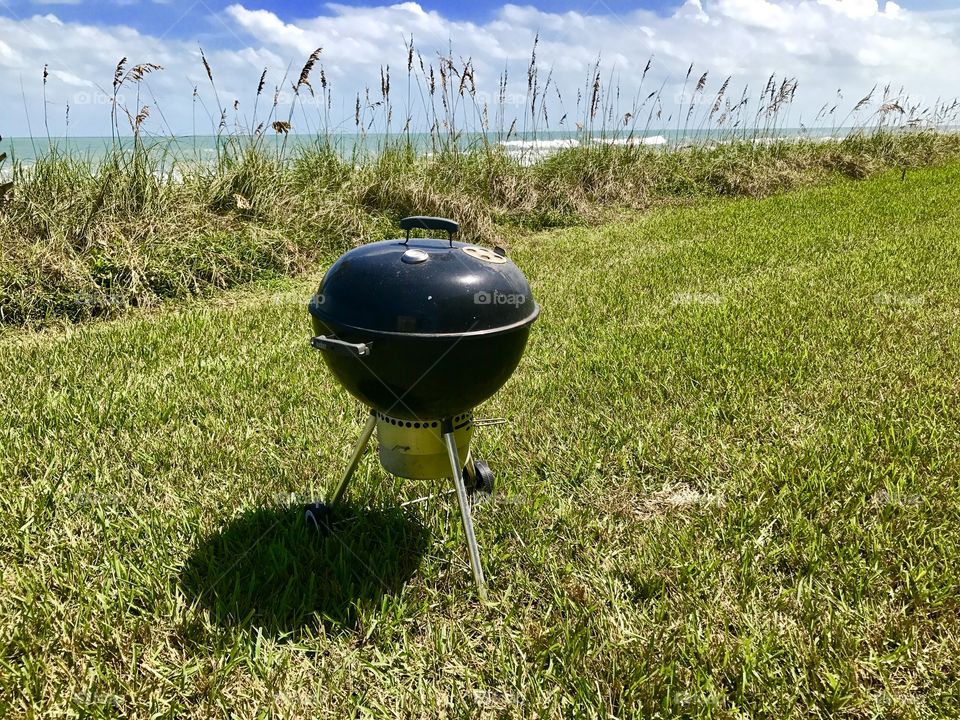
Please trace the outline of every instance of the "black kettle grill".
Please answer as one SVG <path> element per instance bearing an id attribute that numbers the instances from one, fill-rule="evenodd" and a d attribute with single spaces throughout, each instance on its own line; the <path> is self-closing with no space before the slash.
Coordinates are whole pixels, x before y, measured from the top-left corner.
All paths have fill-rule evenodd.
<path id="1" fill-rule="evenodd" d="M 333 376 L 355 397 L 370 408 L 370 415 L 344 474 L 326 504 L 314 503 L 305 510 L 308 523 L 320 526 L 343 495 L 375 428 L 378 433 L 380 463 L 388 472 L 410 479 L 451 478 L 458 498 L 474 578 L 481 596 L 485 596 L 485 583 L 472 523 L 469 492 L 493 492 L 493 475 L 486 463 L 472 458 L 468 448 L 475 426 L 472 409 L 494 394 L 516 369 L 524 350 L 529 331 L 540 310 L 521 271 L 501 251 L 452 240 L 459 224 L 449 219 L 417 216 L 403 219 L 400 224 L 406 238 L 371 243 L 346 252 L 329 268 L 309 305 L 314 333 L 311 344 L 320 351 Z M 447 239 L 410 238 L 413 228 L 447 232 Z"/>

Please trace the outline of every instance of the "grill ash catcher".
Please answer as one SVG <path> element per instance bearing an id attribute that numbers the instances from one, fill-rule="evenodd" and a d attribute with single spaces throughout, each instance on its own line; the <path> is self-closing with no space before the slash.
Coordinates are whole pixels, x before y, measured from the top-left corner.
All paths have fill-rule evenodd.
<path id="1" fill-rule="evenodd" d="M 400 477 L 418 480 L 451 479 L 457 496 L 473 575 L 480 595 L 485 598 L 485 583 L 471 516 L 470 493 L 492 493 L 494 478 L 488 464 L 471 456 L 470 444 L 476 425 L 472 409 L 493 395 L 514 372 L 524 351 L 531 326 L 540 312 L 524 275 L 503 252 L 452 240 L 459 224 L 449 219 L 415 216 L 399 222 L 407 237 L 367 244 L 346 252 L 328 269 L 309 305 L 314 334 L 310 344 L 320 351 L 330 371 L 346 390 L 371 411 L 344 473 L 325 502 L 308 505 L 305 514 L 308 525 L 323 526 L 342 499 L 371 437 L 376 430 L 380 463 L 386 471 Z M 447 232 L 447 239 L 409 237 L 412 229 Z"/>

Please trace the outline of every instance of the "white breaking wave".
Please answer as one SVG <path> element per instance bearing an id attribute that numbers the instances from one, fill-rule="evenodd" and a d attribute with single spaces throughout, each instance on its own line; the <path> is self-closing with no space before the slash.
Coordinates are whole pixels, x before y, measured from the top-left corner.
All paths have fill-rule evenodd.
<path id="1" fill-rule="evenodd" d="M 658 135 L 639 138 L 635 137 L 608 139 L 600 139 L 599 141 L 607 144 L 632 146 L 636 145 L 659 146 L 668 144 L 668 139 L 661 135 Z"/>
<path id="2" fill-rule="evenodd" d="M 578 139 L 568 138 L 564 139 L 507 140 L 499 143 L 510 157 L 517 159 L 524 164 L 529 164 L 547 157 L 560 150 L 580 147 L 582 143 Z M 668 144 L 668 139 L 661 135 L 644 137 L 608 138 L 594 138 L 591 142 L 613 145 L 636 146 L 663 146 Z"/>

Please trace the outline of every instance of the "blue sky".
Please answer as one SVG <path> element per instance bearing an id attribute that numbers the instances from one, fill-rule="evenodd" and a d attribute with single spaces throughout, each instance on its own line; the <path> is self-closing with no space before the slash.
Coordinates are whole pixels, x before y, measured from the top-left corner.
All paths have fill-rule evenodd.
<path id="1" fill-rule="evenodd" d="M 674 115 L 685 102 L 683 79 L 692 62 L 697 76 L 708 72 L 702 103 L 730 77 L 730 91 L 758 93 L 771 73 L 799 81 L 792 122 L 812 122 L 821 106 L 837 102 L 836 88 L 844 89 L 843 103 L 854 104 L 874 85 L 891 87 L 890 98 L 928 105 L 960 94 L 955 68 L 960 67 L 960 8 L 943 0 L 689 0 L 637 3 L 624 0 L 569 0 L 510 6 L 491 0 L 425 0 L 396 5 L 348 1 L 335 5 L 277 0 L 0 0 L 0 103 L 0 135 L 23 134 L 53 114 L 53 134 L 67 130 L 67 105 L 72 134 L 109 134 L 110 83 L 119 58 L 163 65 L 124 101 L 151 105 L 151 127 L 156 131 L 188 132 L 197 126 L 198 105 L 216 106 L 199 58 L 201 46 L 215 71 L 221 103 L 252 114 L 257 80 L 267 67 L 267 89 L 289 86 L 289 78 L 316 47 L 323 47 L 320 64 L 335 91 L 328 114 L 336 127 L 352 123 L 356 94 L 378 86 L 381 66 L 406 69 L 405 38 L 412 36 L 429 63 L 453 46 L 453 56 L 473 59 L 480 99 L 489 103 L 497 97 L 499 74 L 506 66 L 512 79 L 505 113 L 523 114 L 526 67 L 534 37 L 539 34 L 538 58 L 555 89 L 572 104 L 595 60 L 601 58 L 605 84 L 618 85 L 623 93 L 616 112 L 627 113 L 648 58 L 654 61 L 645 83 L 663 88 L 663 117 Z M 561 111 L 561 100 L 551 100 L 555 118 Z M 46 88 L 40 78 L 45 64 L 49 71 Z M 301 131 L 317 119 L 296 124 Z"/>
<path id="2" fill-rule="evenodd" d="M 23 16 L 41 12 L 53 12 L 63 20 L 103 23 L 119 22 L 150 32 L 163 32 L 184 13 L 193 18 L 202 14 L 206 7 L 214 14 L 232 3 L 215 0 L 113 0 L 71 1 L 0 0 L 0 12 L 7 11 Z M 622 13 L 641 8 L 664 12 L 673 8 L 678 3 L 658 2 L 632 2 L 628 0 L 563 0 L 537 5 L 541 9 L 554 12 L 577 11 L 591 14 Z M 452 19 L 463 19 L 483 22 L 492 18 L 504 3 L 491 0 L 476 0 L 472 2 L 458 2 L 454 0 L 431 0 L 419 3 L 426 10 L 434 10 Z M 283 19 L 293 20 L 325 14 L 325 3 L 307 3 L 290 0 L 262 0 L 249 6 L 271 11 Z M 179 24 L 172 32 L 180 36 L 190 35 L 194 30 L 188 24 Z M 346 0 L 337 4 L 359 7 L 376 5 L 378 3 Z"/>
<path id="3" fill-rule="evenodd" d="M 147 33 L 161 33 L 175 37 L 220 36 L 226 31 L 216 19 L 217 14 L 232 3 L 219 0 L 40 0 L 0 0 L 0 13 L 23 17 L 38 13 L 52 12 L 62 20 L 101 24 L 125 24 Z M 645 9 L 663 15 L 670 13 L 682 3 L 665 0 L 649 0 L 645 2 L 630 0 L 561 0 L 553 2 L 517 2 L 518 5 L 533 5 L 543 11 L 561 13 L 571 11 L 592 15 L 622 15 L 638 9 Z M 473 0 L 469 2 L 454 0 L 425 0 L 419 3 L 425 10 L 438 12 L 447 18 L 483 22 L 490 20 L 505 3 L 494 0 Z M 289 0 L 260 0 L 249 3 L 247 7 L 268 10 L 287 22 L 331 13 L 323 2 L 306 3 Z M 910 10 L 932 10 L 956 8 L 958 2 L 949 0 L 903 0 L 899 5 Z M 376 6 L 373 1 L 343 0 L 335 4 L 359 7 Z"/>

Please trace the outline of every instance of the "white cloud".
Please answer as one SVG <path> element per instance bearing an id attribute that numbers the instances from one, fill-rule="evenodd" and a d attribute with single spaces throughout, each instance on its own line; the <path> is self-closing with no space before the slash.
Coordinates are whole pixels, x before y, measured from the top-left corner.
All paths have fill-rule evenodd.
<path id="1" fill-rule="evenodd" d="M 855 19 L 860 18 L 867 18 L 879 13 L 880 9 L 876 0 L 818 0 L 819 3 L 830 8 L 834 11 Z"/>
<path id="2" fill-rule="evenodd" d="M 687 0 L 677 11 L 674 17 L 678 19 L 690 19 L 702 22 L 709 22 L 709 17 L 704 11 L 700 0 Z"/>
<path id="3" fill-rule="evenodd" d="M 640 10 L 621 15 L 542 11 L 528 5 L 505 5 L 486 23 L 450 19 L 411 2 L 375 7 L 327 6 L 325 15 L 293 21 L 241 3 L 228 6 L 218 17 L 188 16 L 200 34 L 214 28 L 221 33 L 218 47 L 206 49 L 224 105 L 240 99 L 240 120 L 251 110 L 261 69 L 269 66 L 268 95 L 287 73 L 287 88 L 310 51 L 323 47 L 321 62 L 334 90 L 332 120 L 351 130 L 355 93 L 367 86 L 378 95 L 380 66 L 390 64 L 398 117 L 406 101 L 406 39 L 412 35 L 426 62 L 435 61 L 452 40 L 454 58 L 473 58 L 479 90 L 496 102 L 499 74 L 507 67 L 510 79 L 508 114 L 523 114 L 527 66 L 534 37 L 539 31 L 538 62 L 544 73 L 552 69 L 551 84 L 562 89 L 568 113 L 575 114 L 577 90 L 586 87 L 591 66 L 601 56 L 604 85 L 611 77 L 622 86 L 621 110 L 627 110 L 648 57 L 654 60 L 642 94 L 665 83 L 666 113 L 673 112 L 689 63 L 694 62 L 696 76 L 709 69 L 708 97 L 729 74 L 737 95 L 745 82 L 760 89 L 771 72 L 800 79 L 794 121 L 801 110 L 807 120 L 842 87 L 851 104 L 876 83 L 906 86 L 914 97 L 931 101 L 956 94 L 955 69 L 960 63 L 960 14 L 909 12 L 890 0 L 881 5 L 877 0 L 687 0 L 668 16 Z M 192 87 L 198 84 L 203 101 L 213 109 L 213 100 L 195 41 L 148 35 L 127 27 L 66 23 L 49 14 L 18 20 L 0 15 L 0 74 L 8 81 L 0 85 L 0 108 L 22 107 L 18 78 L 22 77 L 29 111 L 36 117 L 42 112 L 40 75 L 45 62 L 51 68 L 47 94 L 51 101 L 71 104 L 71 132 L 107 134 L 109 113 L 106 96 L 118 58 L 126 56 L 133 62 L 157 62 L 166 69 L 151 76 L 140 102 L 157 103 L 176 132 L 190 132 L 197 117 L 198 131 L 209 129 L 207 115 L 192 101 Z M 26 130 L 22 112 L 0 115 L 0 134 L 23 134 Z M 295 128 L 315 127 L 320 114 L 312 109 L 305 120 L 295 115 Z M 148 121 L 156 132 L 163 130 L 158 112 Z M 414 110 L 421 106 L 415 85 L 412 92 Z"/>
<path id="4" fill-rule="evenodd" d="M 61 81 L 66 85 L 74 87 L 95 88 L 95 84 L 89 80 L 77 77 L 76 75 L 67 71 L 54 69 L 49 73 L 53 76 Z"/>
<path id="5" fill-rule="evenodd" d="M 765 0 L 717 0 L 716 9 L 725 17 L 747 26 L 753 26 L 775 30 L 787 27 L 791 23 L 790 8 Z"/>
<path id="6" fill-rule="evenodd" d="M 22 61 L 18 53 L 12 47 L 2 40 L 0 40 L 0 66 L 15 67 L 22 64 Z"/>

